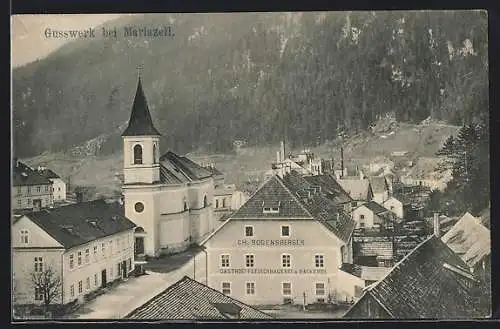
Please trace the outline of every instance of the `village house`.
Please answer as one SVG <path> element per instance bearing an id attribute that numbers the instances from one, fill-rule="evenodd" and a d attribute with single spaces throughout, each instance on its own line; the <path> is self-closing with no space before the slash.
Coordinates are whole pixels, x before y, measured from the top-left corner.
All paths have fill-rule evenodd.
<path id="1" fill-rule="evenodd" d="M 308 149 L 304 149 L 301 153 L 295 155 L 289 152 L 288 157 L 285 152 L 285 144 L 283 140 L 280 145 L 280 150 L 277 151 L 276 160 L 272 165 L 272 170 L 267 171 L 265 175 L 266 179 L 275 175 L 279 175 L 282 176 L 293 171 L 294 171 L 304 176 L 329 174 L 327 173 L 333 173 L 333 159 L 327 160 L 316 157 L 315 154 Z"/>
<path id="2" fill-rule="evenodd" d="M 390 211 L 394 214 L 399 218 L 404 218 L 405 216 L 403 203 L 397 199 L 393 196 L 392 196 L 381 204 L 384 208 L 385 208 Z"/>
<path id="3" fill-rule="evenodd" d="M 115 280 L 127 277 L 133 269 L 134 259 L 134 248 L 133 231 L 136 225 L 125 217 L 123 207 L 116 203 L 106 203 L 103 199 L 28 213 L 14 217 L 12 227 L 12 260 L 14 293 L 16 304 L 44 304 L 44 293 L 50 292 L 41 287 L 60 281 L 60 286 L 56 286 L 56 293 L 50 304 L 66 304 L 83 297 Z M 49 277 L 48 273 L 53 274 L 49 282 Z"/>
<path id="4" fill-rule="evenodd" d="M 392 217 L 390 211 L 374 201 L 370 201 L 365 203 L 364 203 L 352 211 L 352 217 L 356 224 L 356 229 L 368 229 L 379 228 L 383 226 L 392 226 Z"/>
<path id="5" fill-rule="evenodd" d="M 39 166 L 37 170 L 40 174 L 51 181 L 52 183 L 53 198 L 54 202 L 58 202 L 65 201 L 66 199 L 66 183 L 62 180 L 60 176 L 58 175 L 53 171 L 44 166 Z"/>
<path id="6" fill-rule="evenodd" d="M 338 206 L 322 195 L 319 187 L 311 187 L 300 174 L 293 172 L 282 177 L 273 176 L 238 210 L 232 216 L 202 243 L 207 252 L 208 264 L 208 285 L 228 295 L 251 305 L 261 304 L 305 303 L 326 302 L 330 296 L 334 295 L 343 300 L 353 298 L 354 287 L 338 279 L 341 263 L 352 262 L 351 239 L 354 223 L 350 218 L 337 211 Z"/>
<path id="7" fill-rule="evenodd" d="M 14 212 L 20 212 L 30 210 L 37 210 L 53 206 L 54 199 L 53 196 L 53 182 L 35 170 L 15 158 L 13 162 L 12 191 L 12 201 L 11 205 Z"/>
<path id="8" fill-rule="evenodd" d="M 235 184 L 226 184 L 214 189 L 214 214 L 217 220 L 220 220 L 227 217 L 230 214 L 241 207 L 241 205 L 247 201 L 248 197 L 244 192 L 237 190 Z"/>
<path id="9" fill-rule="evenodd" d="M 419 318 L 442 319 L 459 319 L 477 317 L 480 313 L 476 305 L 471 289 L 474 283 L 474 279 L 465 262 L 458 256 L 437 237 L 432 235 L 419 245 L 392 268 L 385 277 L 366 288 L 363 295 L 343 317 L 350 319 L 402 319 Z"/>
<path id="10" fill-rule="evenodd" d="M 124 182 L 122 186 L 125 208 L 125 215 L 137 224 L 136 249 L 138 256 L 157 256 L 161 254 L 169 254 L 186 250 L 191 244 L 199 242 L 216 228 L 216 220 L 213 214 L 214 186 L 213 171 L 202 167 L 186 157 L 178 155 L 170 151 L 160 157 L 160 134 L 154 127 L 140 79 L 139 79 L 128 126 L 122 134 L 124 151 Z"/>
<path id="11" fill-rule="evenodd" d="M 217 320 L 233 319 L 242 320 L 259 319 L 264 320 L 273 318 L 263 312 L 208 286 L 184 276 L 182 279 L 175 283 L 153 298 L 127 315 L 124 319 L 135 320 Z"/>
<path id="12" fill-rule="evenodd" d="M 365 179 L 339 179 L 338 182 L 342 188 L 346 191 L 353 200 L 352 203 L 352 207 L 354 208 L 373 199 L 373 192 L 369 180 Z"/>

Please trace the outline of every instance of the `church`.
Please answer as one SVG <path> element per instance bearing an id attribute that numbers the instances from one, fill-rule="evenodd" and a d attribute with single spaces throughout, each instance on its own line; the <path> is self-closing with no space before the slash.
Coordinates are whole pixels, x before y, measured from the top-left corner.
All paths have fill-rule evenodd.
<path id="1" fill-rule="evenodd" d="M 188 248 L 191 244 L 199 242 L 215 229 L 216 221 L 213 211 L 212 203 L 214 195 L 214 172 L 213 168 L 202 167 L 184 156 L 180 156 L 170 151 L 160 156 L 160 134 L 153 124 L 140 78 L 139 78 L 128 126 L 122 134 L 123 142 L 123 175 L 124 179 L 122 188 L 125 211 L 125 216 L 133 221 L 137 226 L 135 233 L 135 252 L 137 256 L 145 255 L 152 257 L 179 252 Z"/>

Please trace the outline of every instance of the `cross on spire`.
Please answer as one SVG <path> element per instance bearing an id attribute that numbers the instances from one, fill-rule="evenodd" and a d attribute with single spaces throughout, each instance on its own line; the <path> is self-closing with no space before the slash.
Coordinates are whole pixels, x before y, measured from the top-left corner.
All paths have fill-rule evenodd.
<path id="1" fill-rule="evenodd" d="M 142 63 L 138 65 L 137 68 L 137 74 L 139 79 L 141 78 L 141 74 L 143 69 L 144 69 L 144 64 Z"/>

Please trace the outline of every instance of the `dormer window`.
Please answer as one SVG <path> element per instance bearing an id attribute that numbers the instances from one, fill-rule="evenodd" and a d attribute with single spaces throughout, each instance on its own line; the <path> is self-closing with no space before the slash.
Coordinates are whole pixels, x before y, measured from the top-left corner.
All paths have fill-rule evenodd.
<path id="1" fill-rule="evenodd" d="M 264 214 L 278 214 L 280 210 L 281 201 L 275 202 L 268 202 L 264 201 L 262 205 Z"/>

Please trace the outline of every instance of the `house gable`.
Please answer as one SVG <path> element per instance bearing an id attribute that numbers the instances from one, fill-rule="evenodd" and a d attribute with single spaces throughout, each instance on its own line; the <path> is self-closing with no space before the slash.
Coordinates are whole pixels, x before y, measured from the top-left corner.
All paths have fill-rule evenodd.
<path id="1" fill-rule="evenodd" d="M 62 244 L 60 243 L 36 224 L 27 217 L 23 216 L 20 218 L 15 220 L 14 224 L 12 226 L 12 244 L 13 248 L 64 248 Z M 28 230 L 28 244 L 21 243 L 21 230 Z"/>

